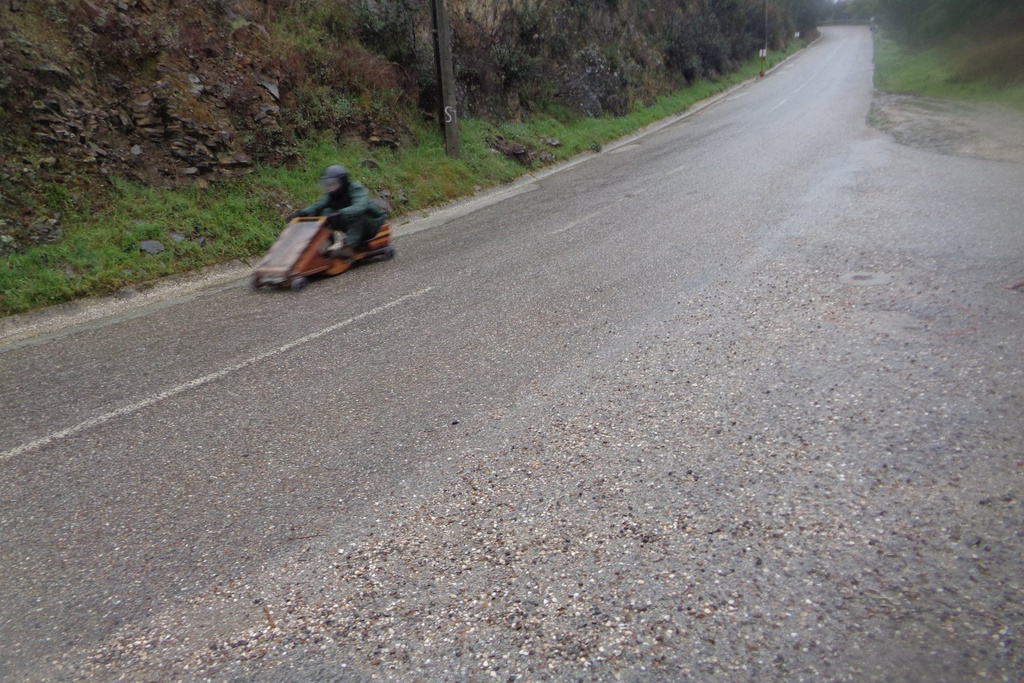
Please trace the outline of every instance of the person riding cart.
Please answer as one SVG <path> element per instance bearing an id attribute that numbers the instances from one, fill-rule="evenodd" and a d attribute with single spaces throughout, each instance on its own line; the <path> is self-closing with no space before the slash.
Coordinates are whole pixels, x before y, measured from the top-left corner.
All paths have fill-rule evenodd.
<path id="1" fill-rule="evenodd" d="M 289 221 L 299 217 L 324 216 L 330 229 L 334 232 L 334 243 L 331 248 L 334 255 L 352 259 L 355 250 L 362 248 L 376 235 L 385 221 L 385 213 L 370 197 L 368 190 L 361 184 L 350 179 L 346 167 L 331 164 L 324 172 L 321 178 L 321 185 L 325 194 L 320 200 L 288 216 Z"/>

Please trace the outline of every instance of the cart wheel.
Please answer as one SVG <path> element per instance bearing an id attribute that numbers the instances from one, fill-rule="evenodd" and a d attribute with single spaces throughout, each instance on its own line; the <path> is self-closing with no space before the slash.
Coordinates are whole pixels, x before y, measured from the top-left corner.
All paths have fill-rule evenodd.
<path id="1" fill-rule="evenodd" d="M 392 247 L 388 247 L 383 251 L 382 256 L 383 260 L 391 260 L 395 255 L 395 249 Z"/>
<path id="2" fill-rule="evenodd" d="M 305 288 L 309 281 L 306 277 L 298 277 L 291 281 L 290 286 L 292 291 L 299 291 Z"/>
<path id="3" fill-rule="evenodd" d="M 262 278 L 257 276 L 252 278 L 251 283 L 251 287 L 253 290 L 257 290 L 261 288 L 263 284 Z"/>

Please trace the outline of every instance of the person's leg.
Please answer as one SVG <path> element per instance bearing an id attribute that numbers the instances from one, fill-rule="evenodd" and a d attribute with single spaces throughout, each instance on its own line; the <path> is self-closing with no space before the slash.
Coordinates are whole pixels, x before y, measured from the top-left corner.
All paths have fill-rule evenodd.
<path id="1" fill-rule="evenodd" d="M 347 227 L 345 246 L 356 248 L 370 241 L 378 232 L 383 221 L 366 216 L 364 216 L 351 222 Z"/>
<path id="2" fill-rule="evenodd" d="M 353 249 L 365 241 L 366 229 L 366 220 L 358 219 L 349 222 L 344 233 L 344 238 L 343 245 Z"/>

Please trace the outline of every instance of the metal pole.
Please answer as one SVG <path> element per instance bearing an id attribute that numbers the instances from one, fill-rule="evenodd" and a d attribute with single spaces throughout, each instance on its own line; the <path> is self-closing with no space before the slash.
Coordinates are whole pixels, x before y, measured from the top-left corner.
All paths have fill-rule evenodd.
<path id="1" fill-rule="evenodd" d="M 439 105 L 439 120 L 445 140 L 445 147 L 448 157 L 459 158 L 458 119 L 455 92 L 455 81 L 451 50 L 451 32 L 444 0 L 432 0 L 432 13 L 434 33 L 435 61 L 438 84 L 440 90 Z"/>
<path id="2" fill-rule="evenodd" d="M 768 5 L 767 0 L 764 0 L 764 47 L 761 53 L 761 66 L 760 77 L 765 77 L 765 65 L 768 48 Z"/>

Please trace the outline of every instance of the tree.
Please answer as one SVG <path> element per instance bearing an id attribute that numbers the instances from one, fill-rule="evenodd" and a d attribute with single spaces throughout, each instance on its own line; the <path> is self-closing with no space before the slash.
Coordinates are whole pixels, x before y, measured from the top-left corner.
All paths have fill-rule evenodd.
<path id="1" fill-rule="evenodd" d="M 898 38 L 912 43 L 925 44 L 940 42 L 955 34 L 970 34 L 1024 19 L 1024 9 L 1019 0 L 877 0 L 880 17 L 885 27 Z"/>

